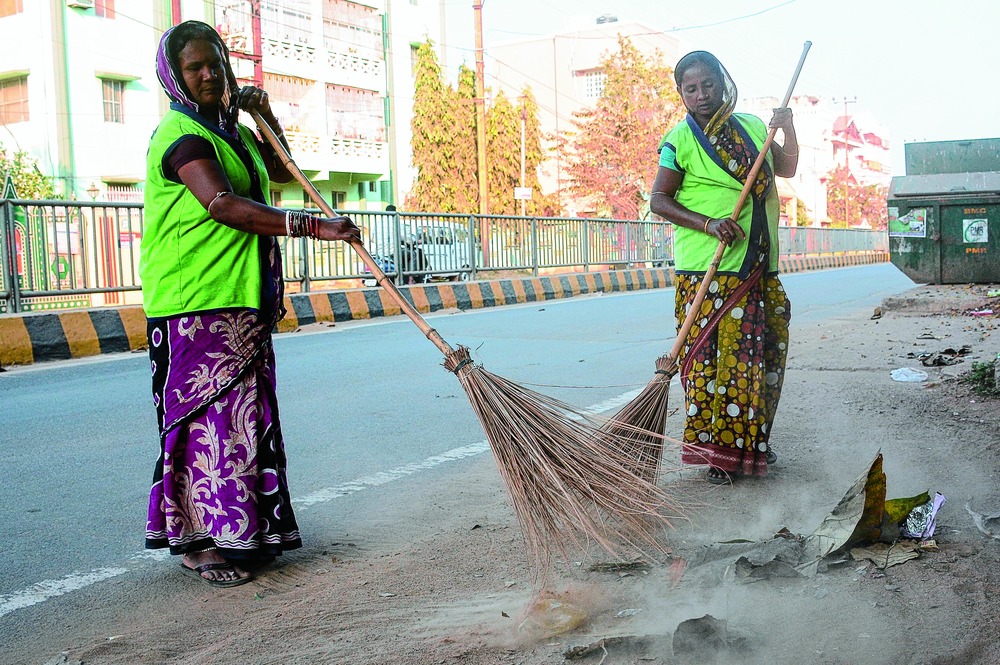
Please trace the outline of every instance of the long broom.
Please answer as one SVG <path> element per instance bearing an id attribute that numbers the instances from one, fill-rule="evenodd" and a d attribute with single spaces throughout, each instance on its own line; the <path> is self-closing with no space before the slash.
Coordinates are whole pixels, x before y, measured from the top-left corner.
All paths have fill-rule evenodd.
<path id="1" fill-rule="evenodd" d="M 720 242 L 669 353 L 662 355 L 655 361 L 655 376 L 636 396 L 605 423 L 604 429 L 613 434 L 628 432 L 640 432 L 637 436 L 626 437 L 625 441 L 628 449 L 622 451 L 632 459 L 631 465 L 634 472 L 644 478 L 655 481 L 661 460 L 668 406 L 670 382 L 679 370 L 678 359 L 696 319 L 726 249 L 726 243 Z M 745 184 L 731 214 L 731 219 L 737 219 L 749 195 L 757 174 L 764 161 L 776 134 L 777 128 L 771 128 L 747 176 Z M 812 44 L 806 41 L 781 106 L 787 107 L 809 50 Z"/>
<path id="2" fill-rule="evenodd" d="M 618 559 L 638 553 L 654 558 L 668 552 L 661 535 L 672 519 L 682 517 L 680 509 L 657 484 L 634 473 L 627 451 L 634 447 L 634 439 L 652 434 L 624 424 L 609 432 L 594 418 L 573 409 L 565 403 L 527 389 L 487 371 L 471 359 L 467 346 L 452 347 L 421 315 L 384 273 L 360 240 L 349 243 L 378 282 L 421 331 L 445 356 L 443 367 L 457 375 L 484 430 L 515 511 L 536 573 L 546 576 L 554 552 L 566 559 L 569 546 L 584 548 L 593 542 Z M 260 130 L 284 164 L 329 218 L 338 216 L 296 164 L 266 122 L 256 113 L 251 113 Z"/>

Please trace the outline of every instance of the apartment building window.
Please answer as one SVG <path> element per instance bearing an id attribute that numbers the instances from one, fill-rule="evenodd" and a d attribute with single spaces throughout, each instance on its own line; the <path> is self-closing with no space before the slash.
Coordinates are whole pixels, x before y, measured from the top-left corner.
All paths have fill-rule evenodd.
<path id="1" fill-rule="evenodd" d="M 123 105 L 125 89 L 127 85 L 126 81 L 114 79 L 102 79 L 102 86 L 104 117 L 104 122 L 115 123 L 124 123 Z"/>
<path id="2" fill-rule="evenodd" d="M 319 208 L 319 207 L 313 199 L 309 191 L 302 189 L 303 209 L 310 210 L 315 210 Z"/>
<path id="3" fill-rule="evenodd" d="M 347 196 L 347 192 L 335 190 L 331 192 L 331 200 L 333 201 L 335 210 L 343 210 L 346 204 Z"/>
<path id="4" fill-rule="evenodd" d="M 318 121 L 311 118 L 307 97 L 315 82 L 311 80 L 288 75 L 273 74 L 264 72 L 263 88 L 268 91 L 274 111 L 281 121 L 285 129 L 296 131 L 323 131 L 315 126 L 322 123 L 322 115 Z"/>
<path id="5" fill-rule="evenodd" d="M 344 45 L 365 57 L 382 60 L 383 56 L 382 39 L 382 20 L 380 14 L 374 8 L 349 0 L 325 0 L 323 8 L 323 36 L 326 49 L 343 51 Z"/>
<path id="6" fill-rule="evenodd" d="M 29 120 L 27 76 L 18 76 L 0 80 L 0 124 L 11 124 Z"/>
<path id="7" fill-rule="evenodd" d="M 311 15 L 311 0 L 262 0 L 260 6 L 263 37 L 283 41 L 306 44 L 311 41 L 312 26 Z"/>
<path id="8" fill-rule="evenodd" d="M 94 7 L 96 16 L 109 19 L 113 19 L 116 17 L 115 8 L 115 0 L 95 0 Z"/>
<path id="9" fill-rule="evenodd" d="M 384 103 L 380 94 L 373 91 L 338 85 L 326 84 L 327 133 L 340 138 L 373 141 L 385 141 Z"/>
<path id="10" fill-rule="evenodd" d="M 584 72 L 577 74 L 583 76 L 584 82 L 584 96 L 588 99 L 595 99 L 599 98 L 603 95 L 606 81 L 606 74 L 598 69 Z"/>
<path id="11" fill-rule="evenodd" d="M 282 208 L 282 190 L 271 190 L 270 193 L 271 202 L 271 206 L 277 208 Z"/>
<path id="12" fill-rule="evenodd" d="M 0 0 L 0 17 L 8 16 L 23 12 L 23 0 Z"/>

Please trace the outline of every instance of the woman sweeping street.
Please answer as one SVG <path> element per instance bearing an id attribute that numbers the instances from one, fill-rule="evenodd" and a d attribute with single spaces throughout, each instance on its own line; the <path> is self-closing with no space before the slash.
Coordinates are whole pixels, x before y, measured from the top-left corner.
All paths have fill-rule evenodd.
<path id="1" fill-rule="evenodd" d="M 731 218 L 750 170 L 767 138 L 768 126 L 755 116 L 733 112 L 738 92 L 729 74 L 713 54 L 697 50 L 683 57 L 675 68 L 675 81 L 689 115 L 663 138 L 650 206 L 652 211 L 675 225 L 676 317 L 679 324 L 685 318 L 720 242 L 728 246 L 678 359 L 686 409 L 682 462 L 708 465 L 708 482 L 726 485 L 739 475 L 765 475 L 769 464 L 777 460 L 768 443 L 782 385 L 787 352 L 790 305 L 777 274 L 779 202 L 774 177 L 793 177 L 797 168 L 798 148 L 790 108 L 776 108 L 769 126 L 783 131 L 783 145 L 773 144 L 751 186 L 749 198 L 735 219 Z"/>
<path id="2" fill-rule="evenodd" d="M 270 179 L 283 182 L 293 179 L 272 150 L 236 121 L 240 109 L 259 113 L 279 135 L 283 135 L 263 90 L 250 86 L 239 89 L 230 65 L 228 49 L 211 25 L 189 20 L 164 33 L 157 52 L 157 74 L 172 105 L 149 141 L 145 195 L 145 228 L 140 269 L 161 448 L 149 497 L 146 548 L 165 548 L 182 557 L 183 570 L 214 586 L 236 586 L 252 579 L 248 567 L 302 545 L 287 486 L 285 452 L 278 412 L 271 330 L 283 315 L 281 257 L 275 236 L 309 236 L 323 240 L 359 239 L 359 230 L 348 218 L 322 219 L 301 212 L 280 210 L 267 205 Z"/>

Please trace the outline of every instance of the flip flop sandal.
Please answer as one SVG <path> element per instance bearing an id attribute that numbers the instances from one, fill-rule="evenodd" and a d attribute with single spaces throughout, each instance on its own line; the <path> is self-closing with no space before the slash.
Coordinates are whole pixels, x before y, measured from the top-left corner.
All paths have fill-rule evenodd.
<path id="1" fill-rule="evenodd" d="M 719 485 L 732 485 L 732 477 L 719 469 L 710 468 L 707 474 L 707 480 L 710 484 Z"/>
<path id="2" fill-rule="evenodd" d="M 215 580 L 203 577 L 204 572 L 217 570 L 228 571 L 236 573 L 234 566 L 229 563 L 206 563 L 193 568 L 181 562 L 181 567 L 185 574 L 195 577 L 208 584 L 215 587 L 235 587 L 249 582 L 254 578 L 250 575 L 230 580 Z"/>
<path id="3" fill-rule="evenodd" d="M 769 449 L 766 453 L 766 462 L 768 465 L 772 465 L 776 463 L 777 459 L 777 455 L 774 451 Z"/>

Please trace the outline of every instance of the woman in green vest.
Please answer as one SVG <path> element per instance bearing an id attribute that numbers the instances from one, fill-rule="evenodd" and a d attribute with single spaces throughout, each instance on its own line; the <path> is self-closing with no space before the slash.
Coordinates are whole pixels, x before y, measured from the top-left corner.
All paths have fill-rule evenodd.
<path id="1" fill-rule="evenodd" d="M 726 485 L 739 475 L 765 475 L 769 464 L 777 461 L 768 441 L 782 386 L 787 349 L 790 305 L 777 274 L 779 203 L 774 178 L 795 175 L 799 150 L 789 108 L 776 109 L 769 125 L 782 130 L 783 144 L 773 143 L 751 188 L 749 197 L 737 219 L 730 218 L 769 129 L 755 116 L 733 112 L 738 92 L 729 74 L 713 54 L 697 50 L 683 57 L 675 68 L 675 82 L 689 115 L 664 136 L 650 205 L 652 212 L 675 224 L 676 318 L 679 325 L 684 319 L 720 241 L 728 246 L 679 359 L 686 413 L 682 462 L 708 465 L 708 481 Z"/>
<path id="2" fill-rule="evenodd" d="M 302 545 L 287 486 L 285 453 L 278 413 L 271 331 L 283 315 L 281 258 L 276 236 L 308 236 L 327 241 L 358 241 L 359 230 L 349 218 L 322 219 L 301 212 L 275 209 L 267 204 L 270 180 L 289 181 L 292 177 L 272 149 L 236 121 L 240 110 L 257 111 L 280 137 L 284 136 L 263 89 L 238 86 L 224 41 L 210 25 L 190 20 L 165 32 L 157 52 L 157 74 L 172 104 L 149 142 L 145 191 L 145 222 L 140 269 L 161 448 L 155 468 L 148 510 L 146 548 L 165 548 L 182 557 L 182 570 L 214 586 L 233 586 L 251 581 L 250 567 Z"/>

